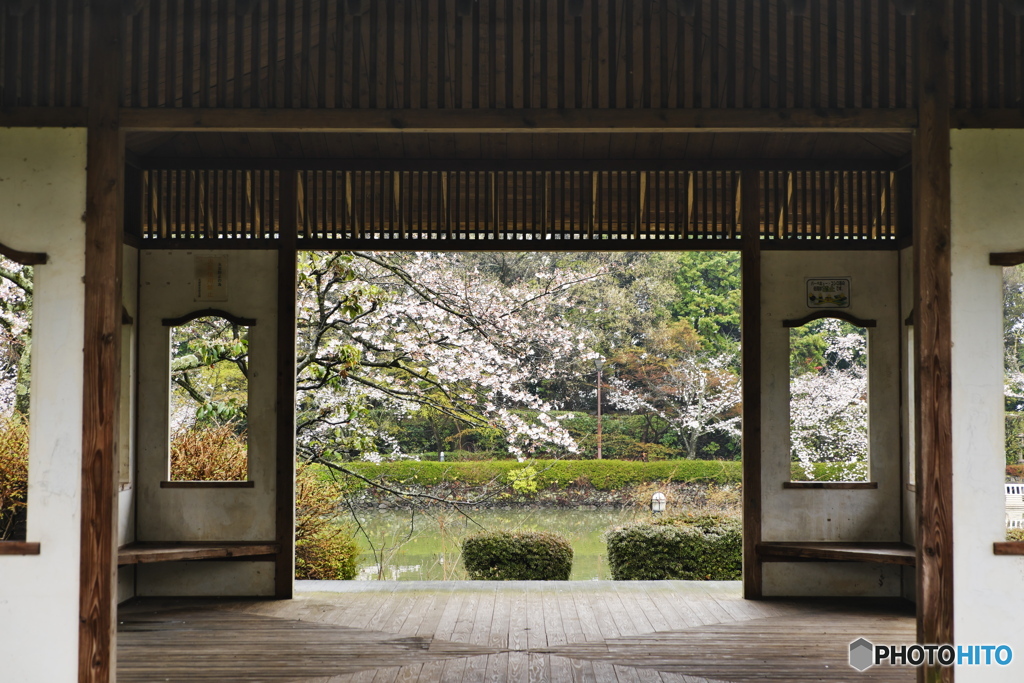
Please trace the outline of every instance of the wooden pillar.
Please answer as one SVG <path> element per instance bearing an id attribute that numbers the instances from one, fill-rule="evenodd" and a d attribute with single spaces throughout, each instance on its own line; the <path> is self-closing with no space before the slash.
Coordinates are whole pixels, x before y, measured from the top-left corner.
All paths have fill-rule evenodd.
<path id="1" fill-rule="evenodd" d="M 762 564 L 757 555 L 757 546 L 761 541 L 762 492 L 761 433 L 761 305 L 760 218 L 759 173 L 755 171 L 744 171 L 741 180 L 741 197 L 742 245 L 741 262 L 742 284 L 742 388 L 743 408 L 742 431 L 743 519 L 743 589 L 745 599 L 757 599 L 762 597 Z"/>
<path id="2" fill-rule="evenodd" d="M 123 140 L 118 116 L 121 52 L 120 39 L 121 15 L 119 2 L 92 2 L 91 9 L 85 232 L 85 309 L 80 576 L 79 682 L 99 683 L 113 680 L 116 621 L 116 477 L 121 326 Z"/>
<path id="3" fill-rule="evenodd" d="M 950 185 L 949 0 L 919 3 L 916 17 L 919 52 L 917 65 L 919 124 L 914 140 L 914 239 L 916 396 L 917 540 L 917 578 L 918 642 L 923 643 L 953 643 L 953 596 L 951 338 Z M 919 681 L 953 681 L 953 670 L 923 666 L 919 671 Z"/>
<path id="4" fill-rule="evenodd" d="M 298 172 L 281 170 L 279 231 L 277 321 L 276 472 L 276 539 L 280 547 L 275 564 L 275 596 L 280 599 L 293 598 L 294 582 L 294 512 L 295 456 L 296 316 L 298 201 Z"/>

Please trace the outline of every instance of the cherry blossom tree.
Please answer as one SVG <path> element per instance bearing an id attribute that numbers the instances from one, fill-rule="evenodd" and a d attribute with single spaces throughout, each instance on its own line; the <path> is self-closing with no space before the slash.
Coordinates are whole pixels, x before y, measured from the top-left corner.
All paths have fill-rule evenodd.
<path id="1" fill-rule="evenodd" d="M 849 481 L 867 479 L 868 417 L 867 338 L 864 330 L 833 319 L 825 319 L 820 324 L 820 331 L 826 343 L 825 365 L 792 375 L 790 385 L 790 438 L 792 457 L 808 481 L 816 478 L 815 463 L 831 463 L 831 479 Z"/>
<path id="2" fill-rule="evenodd" d="M 538 386 L 561 375 L 586 358 L 589 334 L 564 323 L 564 312 L 572 303 L 572 286 L 601 275 L 599 270 L 584 272 L 552 267 L 510 286 L 474 267 L 467 267 L 461 254 L 336 252 L 303 254 L 300 266 L 299 315 L 299 449 L 307 457 L 382 459 L 402 455 L 395 439 L 372 418 L 374 411 L 399 416 L 428 408 L 472 428 L 498 430 L 506 440 L 509 451 L 523 458 L 542 452 L 576 452 L 576 443 L 552 414 L 558 406 L 539 397 Z"/>
<path id="3" fill-rule="evenodd" d="M 29 404 L 31 328 L 33 289 L 33 270 L 31 266 L 23 266 L 0 255 L 0 415 L 8 415 L 15 410 L 27 416 Z"/>
<path id="4" fill-rule="evenodd" d="M 739 380 L 732 371 L 736 359 L 730 354 L 717 354 L 701 349 L 698 339 L 688 323 L 678 322 L 655 331 L 646 348 L 635 348 L 618 354 L 614 361 L 620 369 L 610 382 L 609 402 L 620 410 L 635 413 L 653 413 L 668 422 L 687 459 L 696 459 L 701 438 L 715 432 L 739 437 L 741 391 Z"/>

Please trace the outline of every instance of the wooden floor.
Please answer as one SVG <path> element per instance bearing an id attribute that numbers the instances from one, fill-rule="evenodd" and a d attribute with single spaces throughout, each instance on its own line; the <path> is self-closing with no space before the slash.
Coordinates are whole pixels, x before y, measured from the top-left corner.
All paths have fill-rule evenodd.
<path id="1" fill-rule="evenodd" d="M 911 608 L 905 603 L 829 600 L 743 601 L 738 582 L 646 582 L 301 582 L 295 601 L 137 599 L 120 606 L 117 679 L 122 683 L 149 681 L 216 681 L 221 683 L 271 681 L 392 682 L 552 681 L 717 683 L 756 681 L 899 682 L 916 680 L 914 670 L 874 667 L 861 674 L 848 666 L 848 643 L 862 636 L 876 643 L 913 643 L 916 629 Z"/>

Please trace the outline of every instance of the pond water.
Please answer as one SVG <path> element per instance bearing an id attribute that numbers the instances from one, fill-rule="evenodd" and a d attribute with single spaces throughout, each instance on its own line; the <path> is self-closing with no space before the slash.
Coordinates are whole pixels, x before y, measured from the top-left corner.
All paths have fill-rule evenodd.
<path id="1" fill-rule="evenodd" d="M 601 534 L 608 529 L 638 519 L 650 518 L 650 513 L 630 510 L 589 510 L 540 509 L 536 510 L 482 510 L 469 513 L 472 519 L 451 511 L 429 513 L 387 510 L 358 512 L 359 520 L 369 539 L 357 530 L 357 541 L 364 551 L 360 558 L 358 580 L 467 580 L 467 576 L 461 560 L 460 543 L 468 535 L 483 530 L 512 530 L 557 532 L 567 537 L 575 550 L 571 580 L 603 580 L 612 578 L 607 563 L 606 546 Z"/>

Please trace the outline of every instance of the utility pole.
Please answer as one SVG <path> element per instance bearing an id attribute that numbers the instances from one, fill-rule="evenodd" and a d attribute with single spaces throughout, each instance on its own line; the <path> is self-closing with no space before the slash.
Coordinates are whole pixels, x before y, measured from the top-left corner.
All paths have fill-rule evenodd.
<path id="1" fill-rule="evenodd" d="M 605 360 L 601 358 L 596 358 L 594 362 L 597 372 L 597 450 L 596 459 L 602 459 L 602 415 L 601 400 L 602 368 Z"/>

